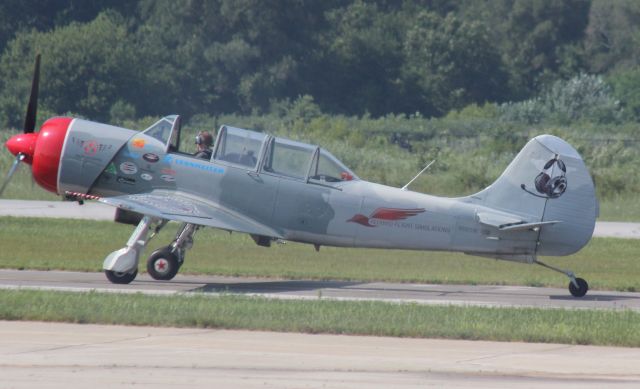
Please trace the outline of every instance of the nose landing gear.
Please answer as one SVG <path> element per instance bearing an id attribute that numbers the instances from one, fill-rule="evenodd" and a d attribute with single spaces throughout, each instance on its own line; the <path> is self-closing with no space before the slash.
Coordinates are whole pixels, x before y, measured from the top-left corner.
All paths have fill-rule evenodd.
<path id="1" fill-rule="evenodd" d="M 148 242 L 147 238 L 150 225 L 157 221 L 154 219 L 145 215 L 130 237 L 125 247 L 111 253 L 104 259 L 103 267 L 106 277 L 110 282 L 118 284 L 127 284 L 133 281 L 137 275 L 137 271 L 139 256 L 141 251 Z"/>
<path id="2" fill-rule="evenodd" d="M 105 275 L 110 282 L 116 284 L 128 284 L 132 282 L 136 277 L 138 273 L 137 268 L 130 272 L 120 272 L 105 270 Z"/>

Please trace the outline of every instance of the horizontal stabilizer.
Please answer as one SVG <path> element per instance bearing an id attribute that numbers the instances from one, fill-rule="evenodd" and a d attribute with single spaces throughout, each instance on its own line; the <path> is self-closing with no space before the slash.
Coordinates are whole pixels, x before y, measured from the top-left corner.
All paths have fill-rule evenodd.
<path id="1" fill-rule="evenodd" d="M 480 223 L 497 228 L 501 228 L 505 226 L 520 224 L 526 222 L 522 218 L 515 215 L 510 214 L 502 212 L 494 212 L 485 211 L 481 212 L 477 212 L 476 215 Z"/>
<path id="2" fill-rule="evenodd" d="M 502 231 L 514 231 L 533 230 L 542 226 L 559 223 L 562 221 L 551 221 L 529 222 L 515 215 L 502 212 L 496 212 L 485 211 L 481 212 L 477 212 L 476 215 L 480 223 L 496 228 Z"/>
<path id="3" fill-rule="evenodd" d="M 543 222 L 539 222 L 525 223 L 509 225 L 504 226 L 500 227 L 500 230 L 505 231 L 518 231 L 530 229 L 531 230 L 538 228 L 545 225 L 550 225 L 560 223 L 563 221 L 545 221 Z"/>

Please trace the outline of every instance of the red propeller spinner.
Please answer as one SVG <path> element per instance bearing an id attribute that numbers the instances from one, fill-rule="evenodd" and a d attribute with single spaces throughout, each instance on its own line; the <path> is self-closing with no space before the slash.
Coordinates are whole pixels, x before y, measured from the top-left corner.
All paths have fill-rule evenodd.
<path id="1" fill-rule="evenodd" d="M 47 120 L 42 126 L 38 133 L 27 133 L 15 135 L 8 140 L 5 144 L 6 148 L 15 156 L 24 155 L 23 162 L 32 165 L 32 173 L 35 180 L 40 186 L 49 191 L 57 193 L 57 178 L 62 148 L 67 131 L 72 118 L 66 117 L 56 117 Z"/>
<path id="2" fill-rule="evenodd" d="M 35 180 L 40 186 L 49 191 L 57 193 L 57 176 L 63 144 L 72 118 L 62 117 L 51 118 L 44 123 L 38 133 L 34 133 L 37 110 L 37 105 L 39 85 L 40 63 L 40 55 L 38 54 L 36 59 L 30 97 L 25 118 L 23 133 L 13 136 L 5 143 L 6 147 L 16 158 L 0 189 L 1 194 L 21 161 L 32 165 L 32 173 Z"/>

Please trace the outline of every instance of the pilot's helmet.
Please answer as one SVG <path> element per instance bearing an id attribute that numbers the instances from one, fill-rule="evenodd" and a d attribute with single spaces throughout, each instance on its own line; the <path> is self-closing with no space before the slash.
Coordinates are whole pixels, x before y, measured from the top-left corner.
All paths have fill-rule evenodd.
<path id="1" fill-rule="evenodd" d="M 200 131 L 202 132 L 199 132 L 195 139 L 196 146 L 197 145 L 203 145 L 207 147 L 208 147 L 212 146 L 213 142 L 213 138 L 211 134 L 209 132 L 205 131 Z"/>

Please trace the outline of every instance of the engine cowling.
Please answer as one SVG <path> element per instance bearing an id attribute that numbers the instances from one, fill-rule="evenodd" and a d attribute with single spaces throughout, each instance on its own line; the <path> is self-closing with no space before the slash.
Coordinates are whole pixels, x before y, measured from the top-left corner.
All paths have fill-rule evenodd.
<path id="1" fill-rule="evenodd" d="M 93 186 L 100 175 L 112 162 L 114 157 L 130 138 L 139 133 L 136 131 L 81 119 L 74 119 L 69 127 L 66 141 L 62 150 L 58 175 L 58 190 L 59 194 L 73 193 L 90 194 Z M 99 193 L 92 194 L 101 195 Z"/>

